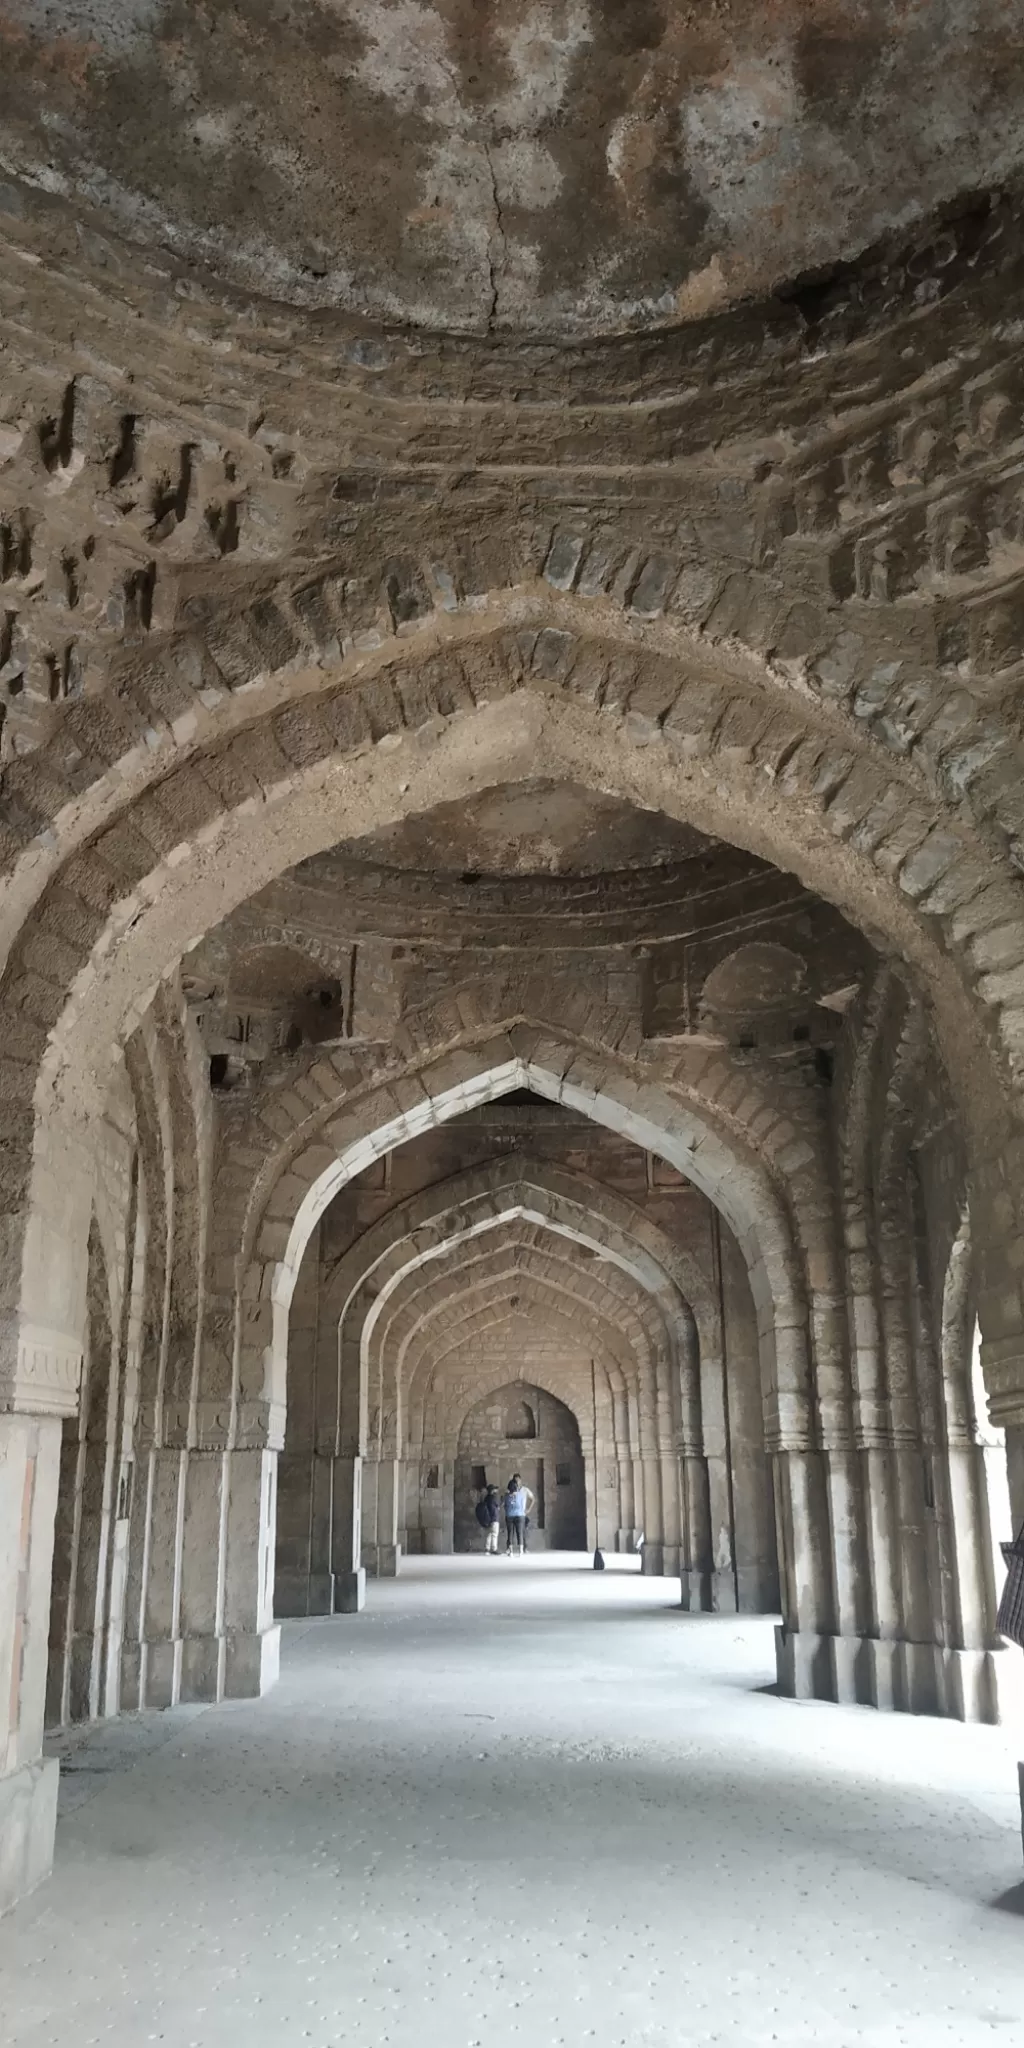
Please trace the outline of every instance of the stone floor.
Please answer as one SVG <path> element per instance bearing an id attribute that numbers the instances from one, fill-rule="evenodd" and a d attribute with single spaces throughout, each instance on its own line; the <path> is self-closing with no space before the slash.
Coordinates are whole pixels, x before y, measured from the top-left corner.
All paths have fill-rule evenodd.
<path id="1" fill-rule="evenodd" d="M 672 1585 L 619 1571 L 595 1576 L 580 1559 L 421 1561 L 397 1582 L 374 1585 L 363 1616 L 287 1626 L 282 1684 L 266 1701 L 129 1719 L 68 1743 L 56 1876 L 0 1926 L 0 2038 L 7 2048 L 142 2048 L 292 2048 L 292 2044 L 467 2048 L 771 2043 L 914 2048 L 1020 2041 L 1024 2024 L 1024 1895 L 1012 1735 L 772 1698 L 770 1625 L 672 1612 Z"/>

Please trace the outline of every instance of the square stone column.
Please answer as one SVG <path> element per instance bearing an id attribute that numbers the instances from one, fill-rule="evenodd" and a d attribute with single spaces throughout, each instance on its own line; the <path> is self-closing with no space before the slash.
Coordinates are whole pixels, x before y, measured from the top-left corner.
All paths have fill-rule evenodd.
<path id="1" fill-rule="evenodd" d="M 226 1647 L 220 1619 L 223 1593 L 223 1523 L 234 1455 L 218 1449 L 202 1450 L 188 1450 L 183 1473 L 183 1507 L 181 1529 L 179 1627 L 180 1635 L 180 1699 L 187 1702 L 215 1701 L 224 1695 Z M 251 1570 L 256 1575 L 259 1540 L 258 1526 L 252 1526 L 249 1539 L 252 1545 Z"/>
<path id="2" fill-rule="evenodd" d="M 363 1460 L 359 1455 L 337 1456 L 334 1466 L 332 1544 L 332 1566 L 334 1582 L 334 1613 L 359 1612 L 365 1605 L 366 1574 L 362 1564 L 362 1494 Z"/>
<path id="3" fill-rule="evenodd" d="M 58 1764 L 41 1756 L 48 1654 L 50 1590 L 62 1423 L 59 1417 L 0 1414 L 0 1912 L 34 1888 L 51 1870 L 56 1819 Z"/>
<path id="4" fill-rule="evenodd" d="M 264 1448 L 231 1451 L 224 1456 L 226 1499 L 224 1507 L 223 1597 L 221 1611 L 223 1665 L 218 1697 L 246 1697 L 262 1695 L 278 1680 L 280 1664 L 280 1628 L 273 1615 L 277 1451 Z"/>
<path id="5" fill-rule="evenodd" d="M 181 1583 L 186 1480 L 189 1452 L 179 1445 L 152 1447 L 137 1466 L 129 1556 L 129 1621 L 122 1654 L 122 1703 L 128 1710 L 165 1708 L 178 1702 L 181 1690 Z"/>
<path id="6" fill-rule="evenodd" d="M 399 1511 L 404 1489 L 404 1470 L 401 1462 L 392 1457 L 363 1461 L 364 1488 L 369 1480 L 368 1492 L 364 1492 L 363 1515 L 363 1561 L 368 1572 L 375 1577 L 398 1576 L 402 1552 L 398 1541 Z"/>

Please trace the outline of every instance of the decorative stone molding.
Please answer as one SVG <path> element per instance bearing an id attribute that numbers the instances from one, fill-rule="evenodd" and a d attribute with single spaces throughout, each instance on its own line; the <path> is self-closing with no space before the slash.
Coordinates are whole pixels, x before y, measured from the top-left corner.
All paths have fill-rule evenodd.
<path id="1" fill-rule="evenodd" d="M 16 1364 L 13 1371 L 0 1369 L 0 1410 L 69 1418 L 76 1413 L 83 1355 L 82 1346 L 60 1331 L 44 1329 L 36 1324 L 19 1335 Z"/>

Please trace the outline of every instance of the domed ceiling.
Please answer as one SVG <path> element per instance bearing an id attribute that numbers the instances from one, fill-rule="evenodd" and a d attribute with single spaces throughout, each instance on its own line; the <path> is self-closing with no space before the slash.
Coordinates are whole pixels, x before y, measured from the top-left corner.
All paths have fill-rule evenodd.
<path id="1" fill-rule="evenodd" d="M 1024 56 L 1018 9 L 1000 0 L 919 0 L 912 7 L 869 0 L 719 0 L 698 6 L 673 0 L 423 0 L 4 0 L 0 25 L 0 210 L 12 213 L 71 202 L 74 229 L 117 233 L 276 299 L 436 329 L 594 334 L 684 320 L 857 254 L 891 230 L 904 231 L 933 208 L 1009 177 L 1024 159 Z"/>

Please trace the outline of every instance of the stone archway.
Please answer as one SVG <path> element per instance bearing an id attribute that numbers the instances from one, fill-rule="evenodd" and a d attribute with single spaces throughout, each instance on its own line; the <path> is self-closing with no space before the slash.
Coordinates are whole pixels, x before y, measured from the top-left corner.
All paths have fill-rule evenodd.
<path id="1" fill-rule="evenodd" d="M 440 732 L 407 727 L 395 748 L 382 745 L 401 725 L 384 726 L 358 770 L 332 747 L 272 778 L 267 810 L 216 806 L 192 841 L 176 840 L 112 905 L 97 839 L 79 878 L 105 905 L 90 916 L 88 958 L 44 924 L 60 909 L 59 887 L 40 900 L 39 918 L 13 962 L 11 989 L 24 987 L 37 930 L 48 930 L 47 955 L 64 963 L 39 999 L 48 1016 L 58 1010 L 37 1082 L 38 1119 L 24 1108 L 10 1119 L 11 1181 L 32 1225 L 18 1241 L 19 1294 L 4 1370 L 8 1399 L 36 1412 L 65 1413 L 73 1402 L 80 1363 L 84 1228 L 94 1176 L 90 1132 L 111 1047 L 146 1014 L 155 980 L 208 923 L 211 881 L 224 908 L 352 822 L 398 816 L 433 783 L 448 792 L 525 770 L 540 748 L 580 783 L 619 789 L 632 801 L 702 821 L 707 829 L 757 847 L 806 876 L 826 875 L 832 897 L 901 945 L 930 998 L 943 1042 L 975 1049 L 961 1064 L 960 1094 L 981 1211 L 994 1204 L 980 1292 L 989 1382 L 1000 1416 L 1015 1421 L 1020 1340 L 1007 1292 L 992 1283 L 1013 1250 L 1018 1224 L 995 1199 L 1015 1164 L 1016 1137 L 1001 1115 L 1006 1060 L 1012 1059 L 1012 988 L 997 971 L 978 975 L 979 1008 L 965 990 L 964 944 L 974 903 L 985 897 L 985 929 L 1003 930 L 998 870 L 963 830 L 913 798 L 892 808 L 873 753 L 835 761 L 826 728 L 785 740 L 783 769 L 763 706 L 738 751 L 720 699 L 710 707 L 678 680 L 671 662 L 643 677 L 609 718 L 551 690 L 550 645 L 540 632 L 508 698 L 442 719 Z M 791 1529 L 825 1527 L 836 1504 L 833 1465 L 820 1483 L 800 1463 L 801 1410 L 807 1415 L 811 1348 L 801 1274 L 789 1272 L 790 1220 L 760 1240 L 752 1219 L 767 1213 L 762 1200 L 736 1219 L 755 1284 L 764 1344 L 788 1354 L 773 1367 L 792 1445 L 781 1512 Z M 241 1296 L 236 1301 L 227 1394 L 217 1400 L 236 1504 L 223 1526 L 246 1526 L 245 1499 L 264 1516 L 272 1496 L 273 1468 L 257 1410 L 274 1392 L 244 1359 Z M 230 1592 L 218 1615 L 250 1680 L 272 1666 L 265 1574 L 257 1597 Z M 650 1119 L 632 1103 L 625 1115 L 683 1173 L 710 1173 L 720 1191 L 730 1177 L 715 1161 L 706 1121 L 698 1147 L 675 1145 L 680 1113 L 671 1100 Z M 831 1639 L 837 1606 L 832 1576 L 791 1550 L 786 1562 L 790 1585 L 815 1638 Z M 595 1101 L 598 1091 L 564 1071 L 552 1082 L 562 1100 Z M 989 1048 L 987 1014 L 1004 1037 L 1004 1054 Z M 771 1264 L 786 1281 L 781 1293 L 758 1278 Z M 392 1133 L 408 1113 L 401 1107 L 376 1128 Z M 217 1311 L 204 1328 L 204 1346 L 215 1347 Z M 805 1154 L 795 1139 L 788 1166 L 798 1173 Z M 321 1156 L 317 1199 L 331 1192 Z M 790 1322 L 778 1305 L 787 1296 L 799 1303 Z M 218 1648 L 216 1685 L 224 1681 L 225 1659 Z M 646 689 L 653 691 L 654 717 L 642 709 Z M 839 1374 L 828 1398 L 842 1408 Z M 880 834 L 861 828 L 877 814 Z"/>
<path id="2" fill-rule="evenodd" d="M 674 1243 L 641 1209 L 586 1176 L 519 1154 L 429 1188 L 390 1211 L 324 1275 L 320 1320 L 340 1330 L 334 1382 L 322 1368 L 316 1434 L 321 1445 L 339 1446 L 338 1419 L 344 1408 L 339 1379 L 365 1381 L 367 1439 L 375 1456 L 402 1457 L 407 1400 L 391 1372 L 382 1383 L 376 1367 L 368 1380 L 368 1337 L 387 1305 L 395 1282 L 433 1257 L 457 1247 L 471 1252 L 478 1235 L 516 1217 L 581 1246 L 630 1275 L 658 1306 L 672 1354 L 672 1382 L 664 1397 L 667 1420 L 679 1432 L 677 1445 L 683 1526 L 665 1545 L 652 1523 L 650 1562 L 683 1574 L 685 1604 L 699 1608 L 726 1598 L 711 1569 L 711 1525 L 728 1521 L 729 1484 L 721 1440 L 724 1363 L 719 1313 L 709 1277 L 692 1254 Z M 350 1499 L 351 1487 L 344 1461 L 332 1484 L 320 1469 L 328 1453 L 301 1459 L 285 1456 L 279 1494 L 286 1532 L 278 1553 L 277 1612 L 321 1611 L 338 1597 L 335 1572 L 342 1568 L 319 1501 Z M 403 1518 L 394 1484 L 381 1496 L 378 1473 L 364 1469 L 363 1555 L 369 1542 L 375 1560 L 409 1542 L 410 1507 Z M 367 1522 L 365 1490 L 368 1484 L 378 1507 L 386 1498 L 391 1529 Z M 763 1604 L 760 1582 L 743 1587 L 744 1604 Z M 370 1427 L 370 1409 L 390 1419 L 380 1446 L 377 1426 Z M 450 1448 L 441 1441 L 424 1460 L 428 1471 Z M 609 1529 L 635 1523 L 633 1509 L 610 1519 Z M 613 1442 L 611 1407 L 624 1396 L 607 1394 L 609 1443 Z M 316 1560 L 308 1551 L 308 1529 L 319 1531 Z"/>
<path id="3" fill-rule="evenodd" d="M 410 758 L 361 753 L 358 779 L 346 774 L 338 757 L 283 778 L 277 795 L 281 832 L 268 841 L 251 816 L 224 815 L 174 862 L 154 868 L 140 897 L 126 896 L 116 923 L 131 928 L 132 944 L 119 946 L 116 973 L 103 961 L 111 942 L 97 940 L 98 955 L 52 1046 L 51 1066 L 60 1072 L 66 1056 L 86 1069 L 133 1019 L 157 962 L 176 957 L 208 923 L 209 911 L 200 910 L 203 869 L 215 862 L 222 907 L 239 900 L 282 865 L 358 824 L 357 803 L 365 820 L 402 814 L 410 769 L 420 743 L 431 776 L 443 775 L 447 791 L 478 784 L 487 773 L 488 729 L 504 774 L 515 773 L 517 747 L 535 758 L 538 747 L 562 754 L 567 774 L 606 786 L 612 778 L 593 721 L 602 717 L 521 688 L 518 694 L 454 722 L 430 747 L 409 735 Z M 951 968 L 930 943 L 928 921 L 918 915 L 912 890 L 894 890 L 887 879 L 881 893 L 873 861 L 835 833 L 842 820 L 819 794 L 801 835 L 791 830 L 801 789 L 794 786 L 783 805 L 770 777 L 758 779 L 758 764 L 730 757 L 728 771 L 736 800 L 724 804 L 708 780 L 704 755 L 677 754 L 666 742 L 673 723 L 667 712 L 644 739 L 625 721 L 626 754 L 616 762 L 615 781 L 636 800 L 700 819 L 712 830 L 758 847 L 797 872 L 813 873 L 849 914 L 888 922 L 893 938 L 930 978 L 939 1013 L 961 1003 Z M 807 763 L 807 795 L 813 794 L 812 766 L 821 758 L 826 736 L 820 735 Z M 985 988 L 998 1005 L 1002 987 L 996 980 Z M 63 1132 L 71 1157 L 75 1150 L 73 1126 Z M 229 843 L 234 885 L 222 857 Z M 942 855 L 955 862 L 956 848 L 952 839 Z M 304 816 L 307 824 L 295 834 L 290 820 Z M 971 1087 L 984 1080 L 984 1064 L 970 1080 Z M 969 1029 L 969 1012 L 961 1007 L 961 1025 Z M 721 707 L 716 705 L 713 734 L 720 724 Z"/>
<path id="4" fill-rule="evenodd" d="M 544 1551 L 587 1549 L 586 1488 L 584 1454 L 578 1420 L 564 1400 L 519 1379 L 482 1395 L 463 1417 L 456 1444 L 452 1547 L 455 1553 L 480 1550 L 480 1531 L 473 1512 L 473 1503 L 488 1482 L 503 1486 L 515 1468 L 536 1497 L 531 1516 L 530 1547 Z"/>
<path id="5" fill-rule="evenodd" d="M 802 1613 L 804 1626 L 833 1612 L 830 1582 L 820 1571 L 821 1546 L 813 1531 L 828 1518 L 827 1491 L 817 1490 L 807 1405 L 809 1364 L 799 1262 L 792 1244 L 789 1221 L 766 1179 L 737 1160 L 730 1173 L 718 1134 L 703 1140 L 702 1165 L 696 1172 L 693 1148 L 666 1132 L 693 1130 L 690 1114 L 656 1092 L 644 1096 L 629 1085 L 622 1106 L 601 1091 L 609 1082 L 609 1065 L 596 1065 L 592 1081 L 578 1055 L 566 1076 L 565 1048 L 560 1049 L 561 1078 L 523 1055 L 538 1048 L 550 1059 L 551 1039 L 517 1026 L 511 1040 L 498 1041 L 503 1063 L 490 1071 L 486 1063 L 495 1049 L 488 1043 L 476 1054 L 476 1074 L 466 1055 L 459 1065 L 464 1078 L 435 1100 L 421 1089 L 416 1110 L 367 1140 L 357 1139 L 347 1154 L 324 1169 L 322 1147 L 310 1151 L 310 1166 L 324 1178 L 302 1194 L 309 1210 L 291 1225 L 290 1253 L 272 1265 L 274 1296 L 272 1323 L 266 1285 L 245 1288 L 266 1305 L 250 1322 L 250 1362 L 242 1364 L 242 1385 L 266 1387 L 269 1375 L 280 1428 L 287 1360 L 287 1309 L 308 1227 L 343 1183 L 375 1155 L 432 1124 L 461 1114 L 473 1101 L 492 1100 L 519 1086 L 530 1085 L 554 1099 L 578 1104 L 587 1114 L 673 1160 L 699 1184 L 707 1175 L 716 1194 L 739 1221 L 757 1312 L 765 1406 L 765 1440 L 769 1449 L 786 1446 L 785 1489 L 781 1506 L 796 1534 L 790 1546 L 786 1596 L 794 1623 Z M 693 1571 L 695 1604 L 703 1604 L 702 1584 L 708 1576 L 702 1536 L 695 1537 Z M 767 1217 L 775 1218 L 769 1252 L 770 1272 L 759 1261 L 757 1232 Z M 343 1572 L 352 1583 L 351 1600 L 361 1599 L 354 1559 L 359 1550 L 346 1546 Z M 703 1456 L 692 1432 L 681 1438 L 686 1455 Z M 755 1187 L 759 1191 L 746 1214 L 734 1205 Z M 354 1420 L 344 1438 L 350 1456 L 357 1448 Z M 346 1519 L 355 1496 L 346 1483 L 342 1498 Z M 293 1168 L 291 1185 L 296 1197 L 304 1184 Z M 385 1536 L 384 1550 L 394 1551 L 395 1528 Z M 439 1064 L 445 1079 L 452 1069 L 450 1057 Z M 272 1345 L 258 1348 L 261 1327 Z M 389 1515 L 394 1513 L 396 1494 L 389 1491 Z M 704 1510 L 694 1507 L 693 1522 L 699 1524 Z"/>

